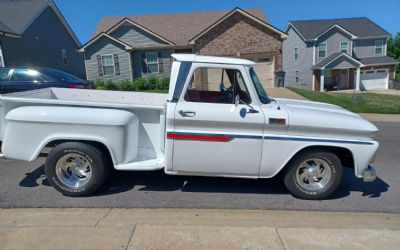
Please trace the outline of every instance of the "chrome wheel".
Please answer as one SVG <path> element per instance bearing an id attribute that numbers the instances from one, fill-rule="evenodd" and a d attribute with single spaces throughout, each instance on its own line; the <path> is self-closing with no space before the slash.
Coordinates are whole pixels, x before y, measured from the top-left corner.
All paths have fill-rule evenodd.
<path id="1" fill-rule="evenodd" d="M 55 170 L 57 178 L 65 185 L 71 188 L 78 189 L 86 185 L 90 181 L 92 174 L 92 166 L 88 159 L 78 154 L 74 153 L 69 153 L 61 157 L 57 162 Z"/>
<path id="2" fill-rule="evenodd" d="M 328 162 L 322 159 L 318 158 L 311 158 L 302 162 L 297 169 L 296 174 L 296 180 L 299 185 L 303 188 L 308 191 L 317 191 L 322 189 L 326 187 L 326 186 L 330 181 L 332 177 L 332 172 Z"/>

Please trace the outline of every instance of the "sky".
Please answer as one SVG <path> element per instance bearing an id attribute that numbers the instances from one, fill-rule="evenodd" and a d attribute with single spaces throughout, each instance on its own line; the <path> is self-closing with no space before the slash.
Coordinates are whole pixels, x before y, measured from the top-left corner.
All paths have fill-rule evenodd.
<path id="1" fill-rule="evenodd" d="M 245 8 L 251 8 L 258 7 L 263 9 L 269 23 L 274 26 L 284 30 L 289 20 L 295 20 L 322 19 L 331 18 L 358 17 L 368 17 L 393 35 L 400 31 L 400 0 L 332 0 L 328 1 L 306 0 L 75 0 L 54 0 L 56 4 L 78 37 L 82 44 L 86 43 L 89 39 L 101 17 L 106 16 L 136 15 L 147 14 L 168 13 L 219 10 L 232 9 L 236 7 Z"/>

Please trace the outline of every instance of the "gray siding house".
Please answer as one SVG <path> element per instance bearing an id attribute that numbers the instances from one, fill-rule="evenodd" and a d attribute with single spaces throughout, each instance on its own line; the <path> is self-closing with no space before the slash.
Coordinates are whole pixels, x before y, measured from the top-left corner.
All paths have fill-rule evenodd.
<path id="1" fill-rule="evenodd" d="M 117 83 L 124 80 L 133 80 L 140 77 L 168 77 L 171 69 L 171 53 L 194 53 L 206 55 L 214 55 L 240 57 L 251 59 L 258 62 L 256 69 L 266 85 L 273 85 L 275 71 L 282 70 L 281 51 L 282 41 L 287 37 L 285 33 L 267 23 L 263 11 L 259 9 L 244 9 L 236 8 L 232 10 L 222 11 L 194 12 L 167 14 L 160 14 L 133 16 L 110 16 L 102 18 L 95 30 L 92 38 L 78 50 L 84 54 L 87 75 L 87 79 L 93 81 L 100 79 L 104 81 L 111 80 Z"/>
<path id="2" fill-rule="evenodd" d="M 289 37 L 283 43 L 283 69 L 286 73 L 285 80 L 285 86 L 291 86 L 320 91 L 348 89 L 364 90 L 373 89 L 387 89 L 391 80 L 395 79 L 395 65 L 399 62 L 386 55 L 387 47 L 387 41 L 391 35 L 386 31 L 368 18 L 357 18 L 293 21 L 289 22 L 285 30 Z"/>
<path id="3" fill-rule="evenodd" d="M 80 77 L 85 78 L 85 72 L 83 55 L 77 51 L 81 46 L 81 44 L 53 1 L 49 0 L 0 0 L 0 66 L 13 67 L 23 66 L 44 67 L 51 67 L 71 73 Z"/>

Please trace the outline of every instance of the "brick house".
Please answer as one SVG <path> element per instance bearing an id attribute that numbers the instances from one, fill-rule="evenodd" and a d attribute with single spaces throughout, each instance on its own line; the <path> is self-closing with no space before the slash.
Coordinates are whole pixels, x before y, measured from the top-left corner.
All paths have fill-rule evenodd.
<path id="1" fill-rule="evenodd" d="M 91 39 L 81 47 L 80 52 L 84 53 L 87 76 L 88 80 L 104 79 L 118 82 L 124 80 L 132 80 L 139 77 L 155 76 L 159 77 L 168 76 L 170 72 L 172 53 L 194 53 L 204 55 L 212 55 L 238 57 L 254 60 L 258 63 L 255 68 L 265 86 L 270 87 L 274 84 L 274 72 L 282 70 L 282 55 L 281 51 L 282 41 L 286 38 L 286 34 L 268 23 L 262 10 L 257 8 L 253 9 L 244 9 L 236 8 L 230 11 L 216 11 L 150 15 L 130 16 L 115 16 L 103 17 L 97 26 Z"/>

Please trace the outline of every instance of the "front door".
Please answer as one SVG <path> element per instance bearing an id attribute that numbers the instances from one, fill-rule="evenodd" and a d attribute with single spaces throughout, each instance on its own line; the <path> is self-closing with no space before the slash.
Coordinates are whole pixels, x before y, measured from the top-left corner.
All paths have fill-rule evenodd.
<path id="1" fill-rule="evenodd" d="M 262 147 L 262 136 L 264 120 L 264 116 L 259 106 L 248 90 L 250 86 L 248 76 L 243 66 L 233 66 L 229 68 L 223 68 L 219 65 L 208 65 L 203 67 L 199 64 L 193 64 L 191 72 L 191 79 L 176 106 L 175 113 L 175 130 L 168 133 L 168 138 L 174 140 L 173 161 L 173 171 L 179 173 L 185 173 L 194 175 L 237 176 L 257 177 L 259 173 Z M 235 105 L 235 95 L 240 99 L 240 103 Z M 253 106 L 253 111 L 245 102 Z"/>
<path id="2" fill-rule="evenodd" d="M 347 69 L 343 69 L 341 70 L 340 71 L 340 80 L 339 85 L 340 83 L 339 88 L 342 89 L 347 89 L 349 88 L 348 83 L 349 76 L 348 73 L 349 75 L 349 70 Z"/>

